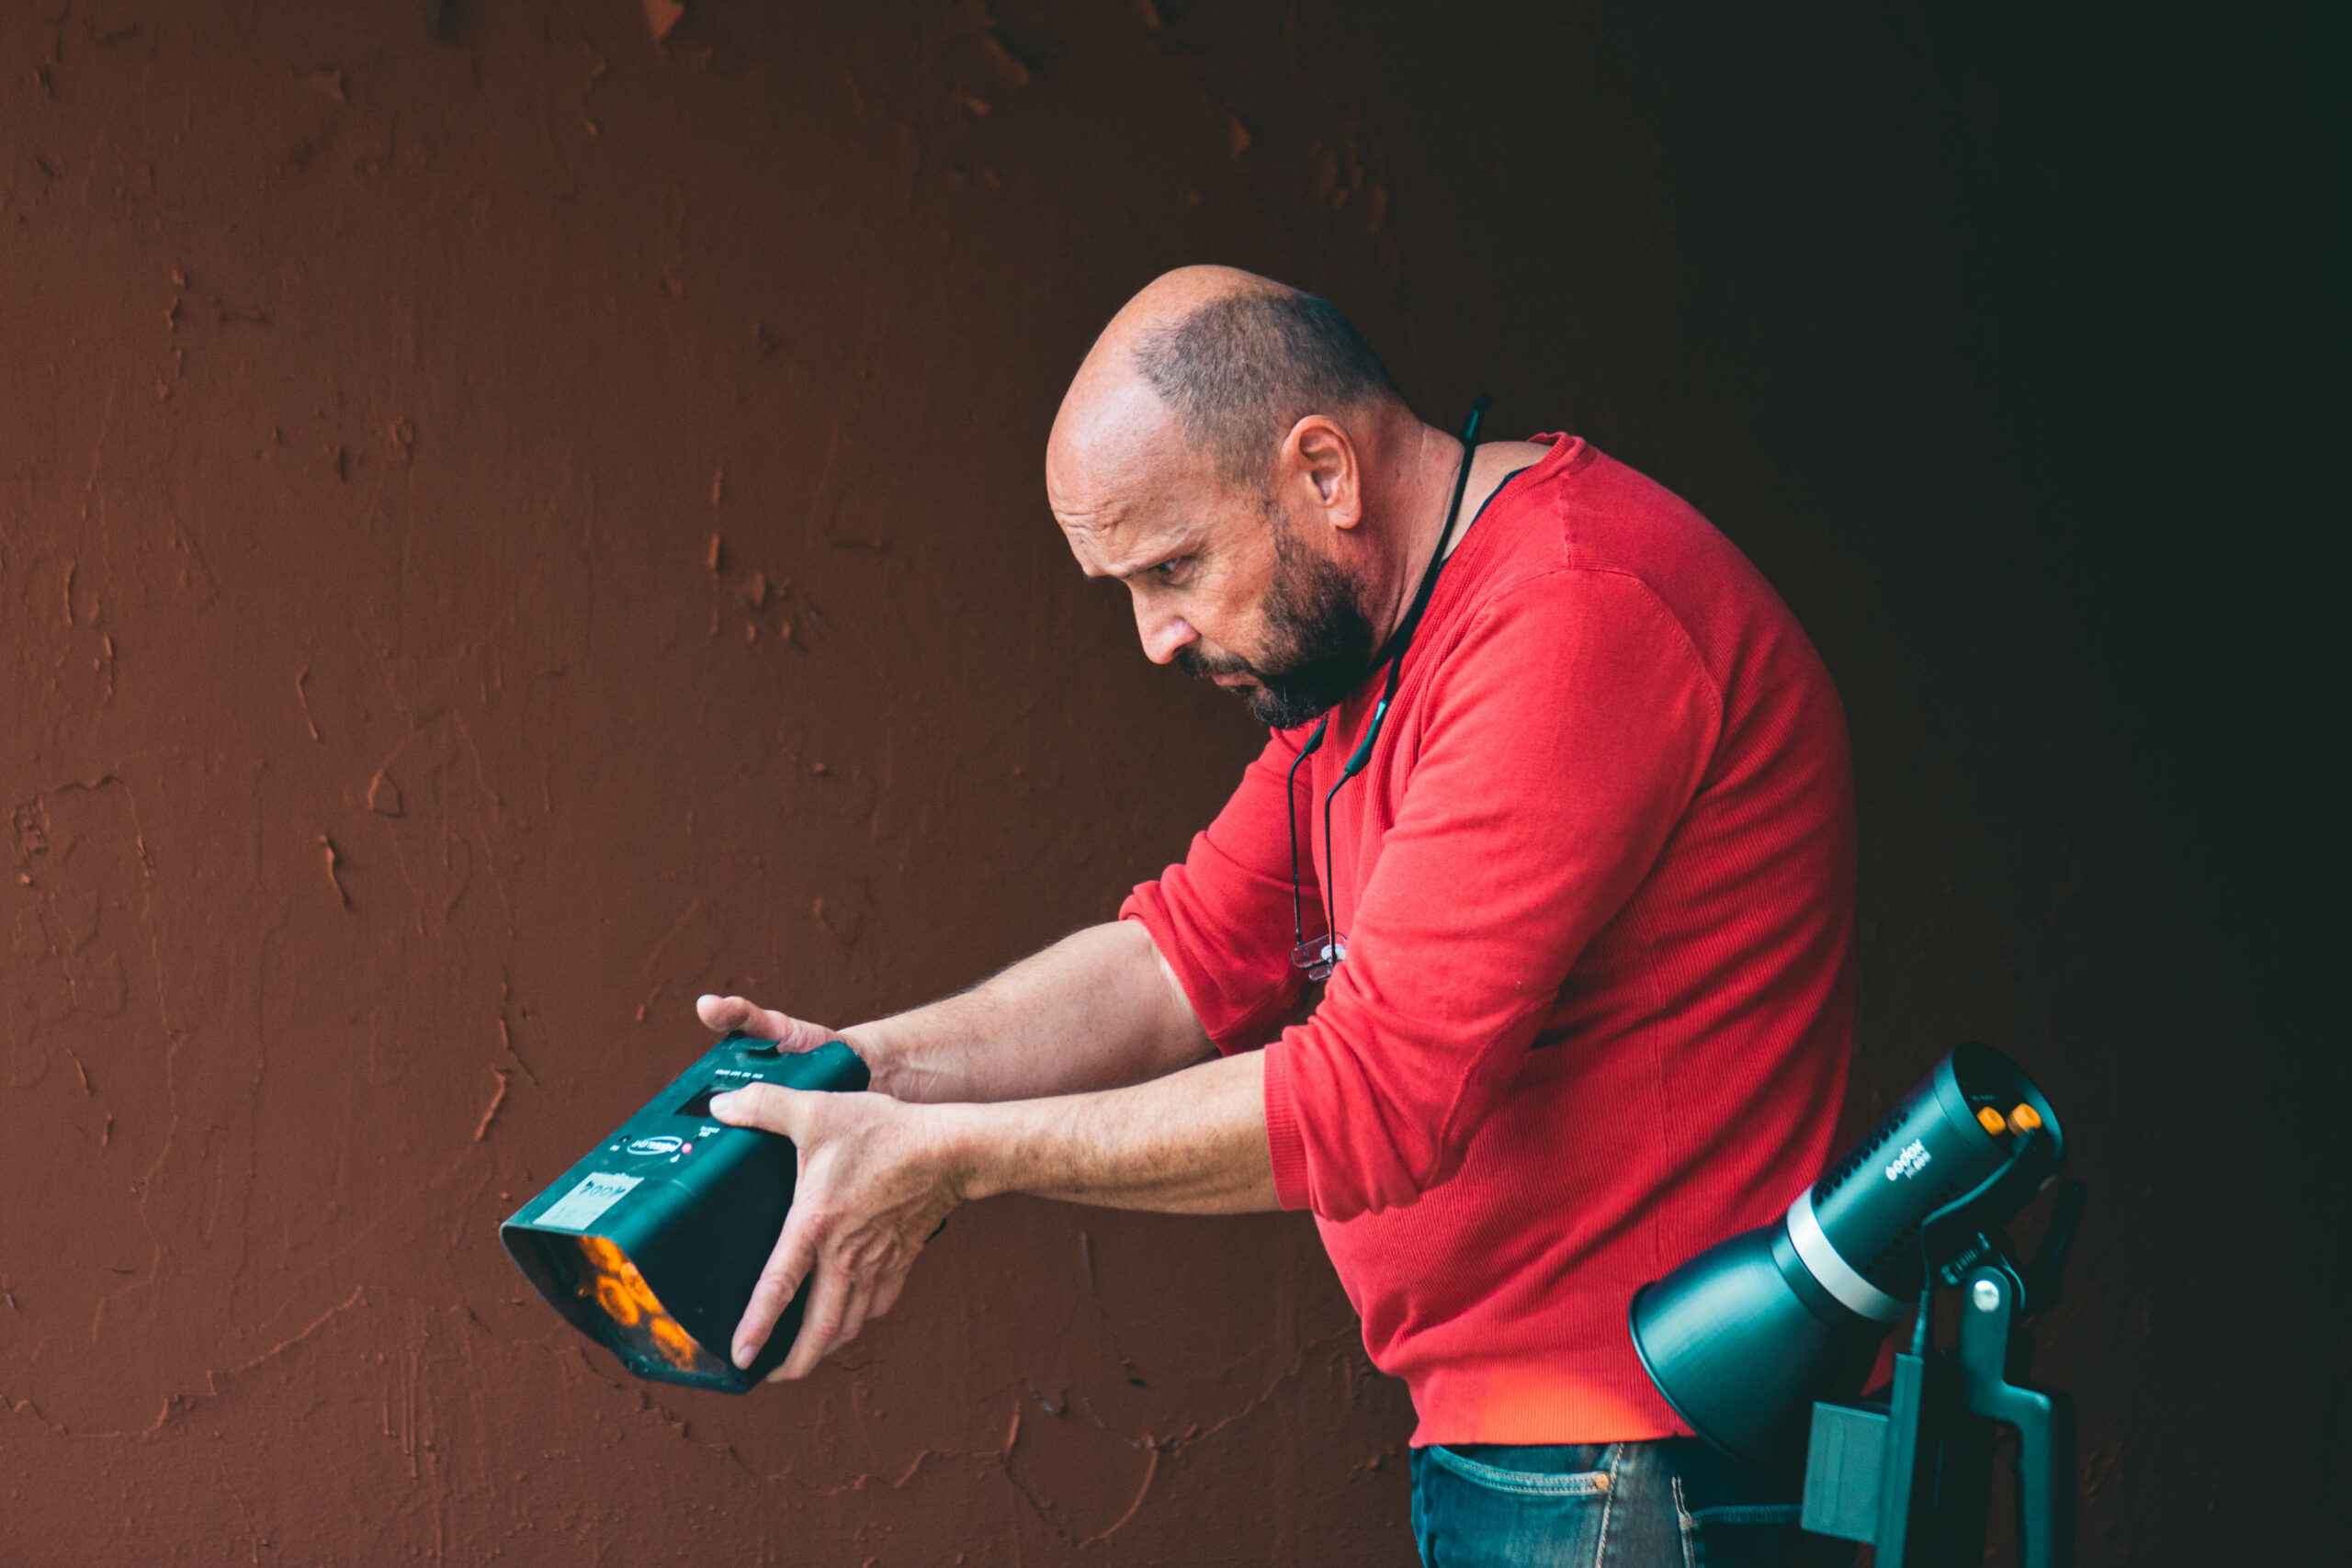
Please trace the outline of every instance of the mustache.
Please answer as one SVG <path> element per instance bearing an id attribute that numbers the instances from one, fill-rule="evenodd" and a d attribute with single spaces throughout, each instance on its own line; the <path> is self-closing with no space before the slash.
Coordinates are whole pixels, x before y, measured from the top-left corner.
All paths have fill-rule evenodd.
<path id="1" fill-rule="evenodd" d="M 1237 656 L 1211 657 L 1190 646 L 1178 649 L 1174 660 L 1180 669 L 1193 678 L 1206 680 L 1222 675 L 1241 675 L 1264 683 L 1264 674 L 1250 660 Z"/>

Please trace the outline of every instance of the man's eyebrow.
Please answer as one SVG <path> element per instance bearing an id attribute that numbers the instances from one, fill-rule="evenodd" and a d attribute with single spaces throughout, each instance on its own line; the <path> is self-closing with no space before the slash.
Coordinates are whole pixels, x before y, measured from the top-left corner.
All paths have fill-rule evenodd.
<path id="1" fill-rule="evenodd" d="M 1125 582 L 1174 561 L 1187 558 L 1196 552 L 1196 546 L 1188 542 L 1173 547 L 1142 563 L 1123 570 L 1109 571 L 1107 575 L 1119 581 Z"/>

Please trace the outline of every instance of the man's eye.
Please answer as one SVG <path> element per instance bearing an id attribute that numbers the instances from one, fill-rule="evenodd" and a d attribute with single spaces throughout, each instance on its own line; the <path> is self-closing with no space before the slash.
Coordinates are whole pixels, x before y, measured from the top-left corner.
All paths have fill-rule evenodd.
<path id="1" fill-rule="evenodd" d="M 1181 581 L 1186 573 L 1191 564 L 1191 557 L 1179 557 L 1161 562 L 1150 569 L 1152 575 L 1164 583 L 1172 584 Z"/>

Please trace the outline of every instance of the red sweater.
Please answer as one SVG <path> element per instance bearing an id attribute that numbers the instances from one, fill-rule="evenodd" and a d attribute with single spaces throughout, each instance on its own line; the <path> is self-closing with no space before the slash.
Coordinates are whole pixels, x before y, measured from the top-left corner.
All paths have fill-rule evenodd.
<path id="1" fill-rule="evenodd" d="M 1847 735 L 1832 680 L 1788 609 L 1737 548 L 1679 498 L 1573 437 L 1542 437 L 1553 451 L 1495 494 L 1449 558 L 1404 664 L 1397 697 L 1367 768 L 1339 793 L 1327 845 L 1320 802 L 1363 736 L 1380 682 L 1375 676 L 1332 715 L 1329 735 L 1299 773 L 1298 820 L 1339 905 L 1348 954 L 1310 1018 L 1266 1046 L 1264 1111 L 1279 1201 L 1313 1211 L 1376 1365 L 1410 1384 L 1420 1443 L 1598 1443 L 1688 1433 L 1641 1371 L 1625 1325 L 1632 1292 L 1715 1240 L 1775 1219 L 1826 1160 L 1840 1103 L 1851 1034 L 1854 809 Z M 1121 913 L 1144 922 L 1221 1051 L 1254 1048 L 1296 1003 L 1284 776 L 1308 730 L 1278 731 L 1184 863 L 1136 888 Z M 1309 938 L 1324 929 L 1311 875 L 1303 871 Z"/>

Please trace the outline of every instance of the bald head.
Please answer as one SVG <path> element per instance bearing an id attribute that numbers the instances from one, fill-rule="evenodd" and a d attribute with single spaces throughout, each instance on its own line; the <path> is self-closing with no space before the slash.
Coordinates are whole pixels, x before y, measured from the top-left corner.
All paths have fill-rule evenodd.
<path id="1" fill-rule="evenodd" d="M 1239 490 L 1259 491 L 1285 434 L 1306 413 L 1339 414 L 1398 397 L 1376 355 L 1341 314 L 1326 301 L 1257 275 L 1222 266 L 1192 266 L 1163 275 L 1131 299 L 1104 329 L 1068 392 L 1049 448 L 1049 466 L 1095 458 L 1108 442 L 1131 447 L 1148 425 L 1167 421 L 1187 457 L 1204 461 L 1218 479 Z"/>
<path id="2" fill-rule="evenodd" d="M 1418 502 L 1427 431 L 1404 405 L 1372 351 L 1332 307 L 1310 296 L 1234 268 L 1190 267 L 1161 276 L 1122 309 L 1094 344 L 1064 400 L 1046 451 L 1047 499 L 1082 569 L 1128 588 L 1146 654 L 1236 691 L 1265 723 L 1288 727 L 1326 710 L 1362 679 L 1374 649 L 1400 605 L 1405 558 L 1417 544 L 1408 521 L 1427 508 Z"/>

